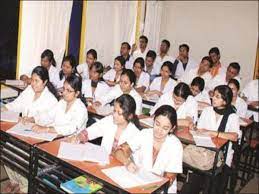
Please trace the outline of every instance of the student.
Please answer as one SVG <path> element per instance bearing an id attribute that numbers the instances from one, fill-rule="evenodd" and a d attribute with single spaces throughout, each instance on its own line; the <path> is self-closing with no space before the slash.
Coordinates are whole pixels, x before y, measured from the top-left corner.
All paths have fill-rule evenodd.
<path id="1" fill-rule="evenodd" d="M 176 77 L 179 78 L 183 75 L 184 72 L 187 72 L 191 70 L 192 69 L 197 67 L 197 63 L 190 58 L 189 55 L 189 50 L 190 50 L 188 45 L 186 44 L 181 44 L 179 47 L 179 54 L 176 60 L 178 61 L 176 72 Z"/>
<path id="2" fill-rule="evenodd" d="M 182 173 L 182 162 L 183 150 L 181 142 L 173 134 L 177 127 L 177 117 L 175 109 L 167 105 L 164 105 L 157 109 L 155 113 L 154 120 L 154 124 L 153 128 L 144 129 L 134 138 L 129 139 L 129 140 L 118 148 L 115 152 L 115 157 L 126 166 L 129 171 L 135 173 L 138 169 L 143 168 L 156 174 L 167 178 L 171 181 L 169 186 L 168 193 L 177 193 L 177 184 L 176 177 L 178 173 Z"/>
<path id="3" fill-rule="evenodd" d="M 101 62 L 94 62 L 92 66 L 90 67 L 89 78 L 91 79 L 87 79 L 83 81 L 82 86 L 82 94 L 86 99 L 87 102 L 91 104 L 96 101 L 97 101 L 108 92 L 110 87 L 105 83 L 102 77 L 103 72 L 104 68 Z"/>
<path id="4" fill-rule="evenodd" d="M 213 79 L 216 75 L 221 74 L 225 74 L 226 70 L 226 68 L 221 64 L 220 59 L 221 55 L 220 57 L 220 52 L 218 48 L 219 47 L 214 47 L 209 50 L 209 56 L 211 57 L 213 64 L 213 65 L 210 71 L 212 77 Z"/>
<path id="5" fill-rule="evenodd" d="M 150 84 L 154 79 L 160 72 L 160 64 L 159 66 L 156 62 L 155 64 L 156 56 L 156 52 L 152 50 L 149 50 L 147 53 L 145 61 L 145 71 L 149 74 L 150 78 Z"/>
<path id="6" fill-rule="evenodd" d="M 135 74 L 136 78 L 136 81 L 135 90 L 140 93 L 143 94 L 143 93 L 149 86 L 149 82 L 150 78 L 149 74 L 144 71 L 145 66 L 144 63 L 144 59 L 140 57 L 134 61 L 133 68 L 133 70 Z"/>
<path id="7" fill-rule="evenodd" d="M 115 58 L 114 63 L 114 67 L 104 74 L 103 78 L 107 84 L 111 87 L 112 87 L 119 83 L 120 77 L 123 70 L 124 68 L 125 70 L 125 59 L 121 56 L 119 56 Z"/>
<path id="8" fill-rule="evenodd" d="M 70 76 L 72 74 L 77 72 L 76 67 L 76 61 L 74 56 L 73 55 L 69 55 L 65 57 L 63 59 L 60 72 L 57 75 L 56 73 L 54 84 L 59 92 L 63 87 L 64 82 L 66 78 Z"/>
<path id="9" fill-rule="evenodd" d="M 169 92 L 162 95 L 159 99 L 155 106 L 151 109 L 150 114 L 151 115 L 153 115 L 158 108 L 163 105 L 169 105 L 176 109 L 177 113 L 178 123 L 179 126 L 190 126 L 196 122 L 197 121 L 198 109 L 198 105 L 196 101 L 192 95 L 190 89 L 188 85 L 182 82 L 179 82 L 175 87 L 173 91 L 174 92 Z"/>
<path id="10" fill-rule="evenodd" d="M 169 62 L 171 61 L 166 61 L 162 66 L 160 72 L 160 76 L 155 78 L 150 85 L 148 91 L 146 92 L 146 96 L 152 96 L 156 95 L 160 97 L 161 96 L 166 93 L 169 92 L 173 91 L 174 88 L 176 84 L 176 81 L 171 78 L 172 77 L 174 73 L 172 69 L 173 63 Z"/>
<path id="11" fill-rule="evenodd" d="M 48 111 L 52 109 L 55 105 L 57 103 L 56 92 L 54 87 L 49 80 L 48 70 L 42 66 L 38 66 L 33 69 L 31 76 L 32 81 L 30 85 L 12 102 L 7 104 L 3 107 L 1 107 L 1 112 L 3 111 L 10 110 L 16 112 L 22 112 L 21 122 L 25 123 L 29 123 L 34 122 L 34 117 L 38 115 L 44 114 Z M 13 192 L 19 192 L 27 193 L 28 185 L 27 179 L 21 175 L 17 173 L 8 167 L 5 167 L 9 178 L 11 182 L 11 184 L 7 186 L 6 191 L 8 194 L 12 190 L 16 190 Z M 17 150 L 18 148 L 13 147 Z M 16 181 L 19 180 L 19 182 Z"/>
<path id="12" fill-rule="evenodd" d="M 81 76 L 84 82 L 85 79 L 89 79 L 89 69 L 93 63 L 97 61 L 97 54 L 96 50 L 92 49 L 91 49 L 87 51 L 86 56 L 86 62 L 82 64 L 79 64 L 77 67 L 77 71 Z"/>
<path id="13" fill-rule="evenodd" d="M 132 47 L 131 55 L 133 59 L 131 60 L 135 61 L 138 57 L 142 57 L 144 60 L 148 51 L 147 44 L 148 46 L 148 38 L 145 36 L 143 35 L 139 37 L 139 48 L 137 48 L 136 44 L 133 44 Z"/>
<path id="14" fill-rule="evenodd" d="M 34 117 L 36 125 L 31 128 L 36 132 L 43 132 L 56 133 L 60 135 L 69 135 L 74 133 L 81 129 L 85 128 L 88 119 L 88 115 L 87 110 L 84 104 L 81 100 L 81 96 L 82 82 L 81 77 L 73 74 L 66 78 L 64 83 L 63 92 L 62 91 L 63 98 L 50 110 L 45 114 L 39 114 Z"/>
<path id="15" fill-rule="evenodd" d="M 123 42 L 121 45 L 120 51 L 120 55 L 125 59 L 125 68 L 128 69 L 132 69 L 132 62 L 131 62 L 132 60 L 130 54 L 131 47 L 129 43 L 127 42 Z"/>
<path id="16" fill-rule="evenodd" d="M 239 81 L 238 81 L 235 79 L 231 79 L 228 83 L 228 85 L 231 89 L 233 94 L 232 103 L 232 104 L 236 109 L 236 113 L 239 117 L 246 118 L 247 111 L 247 107 L 248 107 L 246 103 L 243 99 L 238 96 L 239 91 L 240 87 Z"/>
<path id="17" fill-rule="evenodd" d="M 139 132 L 139 128 L 135 127 L 139 125 L 137 116 L 135 114 L 136 109 L 136 105 L 135 100 L 131 96 L 127 94 L 123 94 L 115 100 L 113 114 L 102 119 L 98 121 L 86 129 L 81 132 L 77 137 L 81 143 L 85 143 L 89 140 L 95 139 L 99 137 L 103 137 L 102 138 L 101 146 L 104 147 L 109 154 L 113 153 L 117 147 L 136 136 Z"/>
<path id="18" fill-rule="evenodd" d="M 159 54 L 158 54 L 156 58 L 155 63 L 157 65 L 157 69 L 159 69 L 159 71 L 164 62 L 169 61 L 173 63 L 176 60 L 173 57 L 169 56 L 168 52 L 170 48 L 170 42 L 167 40 L 165 39 L 161 41 Z"/>
<path id="19" fill-rule="evenodd" d="M 190 87 L 192 94 L 197 102 L 198 102 L 199 110 L 203 110 L 204 107 L 210 106 L 211 102 L 208 92 L 204 89 L 205 83 L 203 78 L 199 77 L 195 77 L 192 82 L 190 86 Z"/>
<path id="20" fill-rule="evenodd" d="M 104 96 L 98 101 L 93 104 L 96 106 L 100 106 L 100 105 L 104 106 L 105 104 L 110 103 L 115 99 L 118 97 L 123 94 L 127 94 L 131 95 L 134 99 L 136 103 L 136 114 L 139 115 L 142 113 L 142 99 L 140 95 L 138 94 L 134 88 L 134 86 L 136 82 L 136 77 L 133 71 L 129 69 L 124 69 L 121 75 L 119 84 L 114 87 Z"/>
<path id="21" fill-rule="evenodd" d="M 183 82 L 189 85 L 196 76 L 203 78 L 205 82 L 205 88 L 211 79 L 212 78 L 210 73 L 210 69 L 212 66 L 212 61 L 210 57 L 208 56 L 204 56 L 206 57 L 203 57 L 199 65 L 199 67 L 197 67 L 185 72 L 181 77 L 178 81 Z"/>

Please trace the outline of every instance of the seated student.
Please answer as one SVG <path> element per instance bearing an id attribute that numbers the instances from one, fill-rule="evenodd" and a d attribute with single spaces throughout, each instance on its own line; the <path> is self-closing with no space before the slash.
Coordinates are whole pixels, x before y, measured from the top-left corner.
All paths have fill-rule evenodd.
<path id="1" fill-rule="evenodd" d="M 203 78 L 199 77 L 195 77 L 191 83 L 190 88 L 191 92 L 195 99 L 198 103 L 199 110 L 203 110 L 204 107 L 210 106 L 211 102 L 208 92 L 204 89 L 205 83 Z"/>
<path id="2" fill-rule="evenodd" d="M 31 76 L 32 81 L 30 85 L 12 102 L 7 104 L 1 108 L 1 112 L 4 111 L 9 110 L 17 112 L 22 112 L 22 116 L 21 121 L 25 123 L 28 122 L 34 122 L 34 117 L 40 114 L 44 114 L 48 111 L 52 109 L 55 105 L 57 103 L 56 92 L 54 87 L 49 80 L 48 70 L 42 66 L 38 66 L 33 69 Z M 28 188 L 28 183 L 26 178 L 6 166 L 5 168 L 11 183 L 7 187 L 5 191 L 7 194 L 13 190 L 14 193 L 18 193 L 21 192 L 26 193 Z M 14 149 L 18 149 L 15 146 Z"/>
<path id="3" fill-rule="evenodd" d="M 62 93 L 63 97 L 54 107 L 45 114 L 39 114 L 34 117 L 36 125 L 33 126 L 32 129 L 37 132 L 43 132 L 56 133 L 60 135 L 69 135 L 81 129 L 85 128 L 88 119 L 88 115 L 87 110 L 84 104 L 81 100 L 81 94 L 82 82 L 81 77 L 73 74 L 65 79 Z"/>
<path id="4" fill-rule="evenodd" d="M 209 56 L 204 56 L 206 57 L 203 57 L 198 67 L 191 69 L 190 70 L 185 72 L 181 77 L 178 81 L 184 82 L 185 83 L 189 85 L 195 77 L 200 77 L 204 79 L 205 83 L 205 88 L 206 86 L 206 85 L 210 80 L 211 78 L 210 69 L 212 66 L 212 62 Z"/>
<path id="5" fill-rule="evenodd" d="M 102 119 L 98 121 L 86 129 L 81 132 L 77 137 L 81 143 L 85 143 L 89 140 L 95 139 L 99 137 L 103 137 L 102 138 L 101 146 L 103 146 L 109 154 L 113 153 L 117 147 L 136 136 L 139 132 L 139 130 L 135 125 L 139 126 L 138 119 L 135 113 L 136 109 L 136 105 L 135 100 L 131 96 L 127 94 L 123 94 L 115 100 L 113 114 Z"/>
<path id="6" fill-rule="evenodd" d="M 160 65 L 155 63 L 156 57 L 156 52 L 152 50 L 149 50 L 146 56 L 145 63 L 145 71 L 149 74 L 150 78 L 150 84 L 154 79 L 160 72 Z"/>
<path id="7" fill-rule="evenodd" d="M 199 118 L 197 127 L 198 131 L 206 133 L 213 137 L 218 137 L 230 140 L 231 141 L 237 141 L 237 139 L 241 137 L 241 132 L 239 126 L 239 119 L 232 105 L 231 104 L 233 95 L 231 90 L 228 86 L 224 85 L 219 85 L 214 90 L 214 95 L 212 99 L 212 106 L 205 108 L 201 114 L 200 118 Z M 217 177 L 215 183 L 215 187 L 212 192 L 213 194 L 224 193 L 224 188 L 226 188 L 227 181 L 229 176 L 231 172 L 231 167 L 234 151 L 232 148 L 232 144 L 230 141 L 228 148 L 226 160 L 221 175 Z M 183 186 L 182 193 L 187 194 L 198 194 L 201 186 L 205 181 L 206 177 L 199 177 L 201 178 L 196 177 L 195 180 L 189 180 L 189 183 Z"/>
<path id="8" fill-rule="evenodd" d="M 142 93 L 149 87 L 149 82 L 150 78 L 149 74 L 144 71 L 144 59 L 140 57 L 134 61 L 133 68 L 133 70 L 135 74 L 136 78 L 136 82 L 135 89 L 137 92 Z"/>
<path id="9" fill-rule="evenodd" d="M 96 50 L 92 49 L 91 49 L 87 51 L 86 56 L 86 62 L 82 64 L 79 64 L 77 67 L 77 72 L 81 75 L 83 82 L 85 79 L 89 79 L 89 69 L 93 63 L 97 61 L 97 54 Z"/>
<path id="10" fill-rule="evenodd" d="M 125 59 L 125 68 L 127 69 L 131 69 L 132 67 L 132 60 L 130 56 L 130 52 L 131 48 L 130 44 L 127 42 L 123 42 L 121 45 L 120 51 L 120 55 Z"/>
<path id="11" fill-rule="evenodd" d="M 228 83 L 228 85 L 231 89 L 233 94 L 232 103 L 232 104 L 236 109 L 236 113 L 239 117 L 246 118 L 247 116 L 247 109 L 248 107 L 246 103 L 243 99 L 238 96 L 239 91 L 240 87 L 240 86 L 239 82 L 235 79 L 231 79 Z"/>
<path id="12" fill-rule="evenodd" d="M 198 105 L 196 101 L 192 95 L 190 89 L 188 85 L 182 82 L 179 82 L 175 87 L 173 91 L 174 92 L 169 92 L 162 95 L 159 99 L 155 106 L 151 109 L 150 114 L 151 115 L 153 115 L 158 108 L 163 105 L 169 105 L 176 109 L 177 113 L 178 123 L 179 126 L 191 126 L 197 121 L 198 111 Z"/>
<path id="13" fill-rule="evenodd" d="M 174 91 L 173 90 L 176 84 L 176 81 L 171 78 L 174 74 L 173 70 L 172 69 L 173 64 L 169 61 L 166 61 L 162 66 L 160 72 L 160 76 L 155 78 L 150 85 L 149 88 L 145 94 L 148 96 L 151 96 L 156 95 L 160 97 L 162 95 L 168 92 Z"/>
<path id="14" fill-rule="evenodd" d="M 213 78 L 217 75 L 221 74 L 225 74 L 226 70 L 225 66 L 222 63 L 221 65 L 220 59 L 221 55 L 220 57 L 220 52 L 218 48 L 219 47 L 212 47 L 209 51 L 209 55 L 211 58 L 213 63 L 212 67 L 210 71 L 212 78 Z"/>
<path id="15" fill-rule="evenodd" d="M 121 75 L 119 84 L 118 84 L 114 87 L 104 96 L 98 101 L 93 104 L 96 106 L 100 106 L 100 105 L 104 106 L 105 104 L 110 103 L 115 99 L 121 95 L 123 94 L 127 94 L 131 95 L 134 99 L 136 103 L 136 114 L 139 115 L 142 113 L 142 99 L 140 95 L 138 94 L 134 88 L 134 86 L 136 82 L 136 77 L 133 71 L 129 69 L 124 69 Z"/>
<path id="16" fill-rule="evenodd" d="M 82 82 L 82 94 L 86 99 L 87 102 L 90 103 L 97 101 L 108 92 L 110 87 L 105 83 L 102 77 L 103 72 L 104 68 L 101 62 L 94 62 L 92 66 L 90 67 L 89 78 L 91 79 L 87 79 Z"/>
<path id="17" fill-rule="evenodd" d="M 112 87 L 119 83 L 120 77 L 123 70 L 124 68 L 125 70 L 125 59 L 121 56 L 119 56 L 115 58 L 114 63 L 114 67 L 104 74 L 103 78 L 107 84 L 111 87 Z"/>
<path id="18" fill-rule="evenodd" d="M 126 166 L 129 171 L 135 173 L 139 168 L 143 168 L 156 174 L 167 178 L 171 181 L 169 186 L 168 193 L 177 193 L 177 184 L 176 177 L 178 173 L 182 173 L 182 162 L 183 150 L 182 145 L 178 138 L 175 136 L 173 134 L 177 127 L 177 117 L 175 109 L 167 105 L 164 105 L 157 109 L 155 113 L 154 120 L 154 124 L 153 128 L 144 129 L 134 138 L 129 139 L 129 140 L 118 148 L 115 152 L 115 157 Z"/>
<path id="19" fill-rule="evenodd" d="M 74 56 L 73 55 L 69 55 L 65 57 L 63 59 L 60 72 L 57 75 L 56 73 L 54 84 L 56 87 L 59 93 L 60 93 L 60 90 L 62 90 L 65 79 L 71 75 L 72 74 L 77 72 L 76 67 L 76 61 Z"/>

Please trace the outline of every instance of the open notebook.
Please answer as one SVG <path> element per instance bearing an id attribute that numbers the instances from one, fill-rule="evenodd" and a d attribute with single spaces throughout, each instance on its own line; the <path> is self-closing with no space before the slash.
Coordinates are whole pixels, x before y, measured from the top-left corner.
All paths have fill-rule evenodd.
<path id="1" fill-rule="evenodd" d="M 214 147 L 216 147 L 212 140 L 212 139 L 209 135 L 202 133 L 196 131 L 190 130 L 191 135 L 192 134 L 194 141 L 197 146 L 208 147 L 216 148 Z"/>
<path id="2" fill-rule="evenodd" d="M 18 122 L 19 117 L 19 113 L 11 111 L 5 111 L 1 112 L 1 117 L 0 115 L 1 121 L 14 122 Z"/>

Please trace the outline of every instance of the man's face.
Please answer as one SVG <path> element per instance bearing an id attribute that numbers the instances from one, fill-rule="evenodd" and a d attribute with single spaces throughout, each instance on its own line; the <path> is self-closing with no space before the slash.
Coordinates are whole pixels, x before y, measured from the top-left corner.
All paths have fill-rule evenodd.
<path id="1" fill-rule="evenodd" d="M 238 70 L 230 66 L 227 68 L 226 76 L 226 80 L 229 81 L 231 79 L 232 79 L 238 75 Z"/>
<path id="2" fill-rule="evenodd" d="M 130 49 L 129 50 L 126 44 L 122 44 L 120 50 L 120 54 L 123 56 L 129 55 Z"/>
<path id="3" fill-rule="evenodd" d="M 139 41 L 139 47 L 143 49 L 145 49 L 147 45 L 146 41 L 144 40 L 146 39 L 141 38 Z"/>
<path id="4" fill-rule="evenodd" d="M 210 56 L 213 63 L 214 64 L 218 63 L 220 59 L 220 55 L 218 55 L 215 53 L 210 53 L 209 56 Z"/>
<path id="5" fill-rule="evenodd" d="M 167 53 L 169 49 L 166 43 L 162 42 L 160 46 L 160 52 L 163 53 Z"/>

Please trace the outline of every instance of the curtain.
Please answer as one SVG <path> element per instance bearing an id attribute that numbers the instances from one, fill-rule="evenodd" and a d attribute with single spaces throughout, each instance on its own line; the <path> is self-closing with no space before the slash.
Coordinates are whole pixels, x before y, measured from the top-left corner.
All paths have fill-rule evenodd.
<path id="1" fill-rule="evenodd" d="M 48 48 L 52 50 L 54 54 L 58 67 L 60 67 L 65 50 L 66 36 L 68 29 L 73 1 L 21 1 L 22 5 L 21 24 L 20 22 L 21 33 L 18 41 L 20 42 L 20 52 L 16 54 L 19 55 L 19 61 L 17 61 L 18 67 L 17 69 L 18 71 L 17 75 L 26 74 L 30 74 L 32 70 L 35 66 L 40 65 L 40 56 L 43 50 Z"/>

